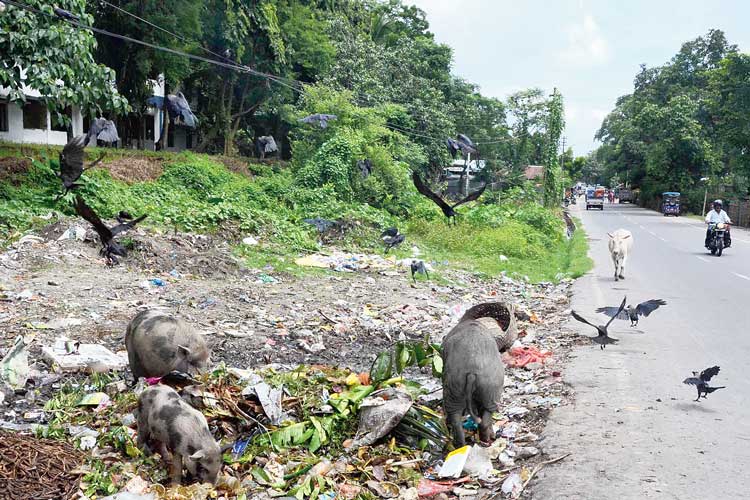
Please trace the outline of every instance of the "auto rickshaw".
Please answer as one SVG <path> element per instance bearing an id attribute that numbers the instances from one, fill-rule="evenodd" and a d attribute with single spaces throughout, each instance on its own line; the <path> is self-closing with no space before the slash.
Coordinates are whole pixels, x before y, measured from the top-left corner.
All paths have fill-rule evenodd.
<path id="1" fill-rule="evenodd" d="M 674 215 L 675 217 L 680 215 L 680 192 L 664 192 L 662 195 L 662 212 L 664 216 Z"/>

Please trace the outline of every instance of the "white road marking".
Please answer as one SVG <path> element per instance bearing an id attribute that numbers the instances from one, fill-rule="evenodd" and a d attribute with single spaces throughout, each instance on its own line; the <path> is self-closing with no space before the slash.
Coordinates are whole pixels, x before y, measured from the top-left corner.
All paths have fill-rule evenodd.
<path id="1" fill-rule="evenodd" d="M 750 277 L 747 276 L 739 273 L 733 272 L 733 274 L 740 278 L 750 281 Z"/>
<path id="2" fill-rule="evenodd" d="M 702 261 L 706 262 L 710 262 L 711 261 L 701 256 L 698 256 L 696 257 Z"/>

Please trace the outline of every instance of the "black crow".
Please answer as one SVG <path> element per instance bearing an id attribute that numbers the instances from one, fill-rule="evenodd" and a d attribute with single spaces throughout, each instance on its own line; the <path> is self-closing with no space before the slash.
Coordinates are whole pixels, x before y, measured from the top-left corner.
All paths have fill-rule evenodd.
<path id="1" fill-rule="evenodd" d="M 80 22 L 80 18 L 67 10 L 56 7 L 54 7 L 53 10 L 56 15 L 60 18 L 77 22 Z"/>
<path id="2" fill-rule="evenodd" d="M 599 344 L 601 349 L 605 348 L 607 344 L 613 343 L 617 343 L 620 339 L 613 338 L 608 335 L 608 327 L 620 313 L 625 308 L 626 298 L 624 298 L 618 310 L 617 314 L 610 319 L 609 322 L 604 325 L 595 325 L 584 318 L 574 311 L 571 312 L 572 316 L 578 321 L 589 325 L 593 327 L 597 330 L 598 334 L 597 336 L 592 338 L 592 342 Z"/>
<path id="3" fill-rule="evenodd" d="M 117 214 L 116 219 L 121 224 L 133 219 L 133 217 L 129 212 L 122 210 Z"/>
<path id="4" fill-rule="evenodd" d="M 725 388 L 725 386 L 710 387 L 707 383 L 711 380 L 711 378 L 718 374 L 720 370 L 720 366 L 714 366 L 701 371 L 703 372 L 692 371 L 693 377 L 689 377 L 684 380 L 683 383 L 689 385 L 695 385 L 699 394 L 695 402 L 700 402 L 700 397 L 707 398 L 707 394 L 711 393 L 719 389 Z"/>
<path id="5" fill-rule="evenodd" d="M 421 260 L 415 260 L 417 259 L 411 261 L 410 265 L 411 275 L 415 284 L 416 280 L 415 276 L 417 273 L 426 275 L 427 279 L 429 279 L 429 275 L 426 268 L 425 263 Z"/>
<path id="6" fill-rule="evenodd" d="M 84 159 L 85 157 L 84 148 L 86 144 L 87 136 L 79 135 L 68 142 L 59 155 L 60 171 L 58 175 L 62 182 L 65 189 L 63 195 L 72 190 L 81 186 L 77 183 L 84 171 L 92 168 L 103 159 L 104 153 L 87 168 L 84 168 Z"/>
<path id="7" fill-rule="evenodd" d="M 274 137 L 269 135 L 270 136 L 260 136 L 256 141 L 256 146 L 260 159 L 264 159 L 267 154 L 278 152 L 278 148 L 276 143 Z"/>
<path id="8" fill-rule="evenodd" d="M 461 146 L 456 140 L 449 138 L 447 138 L 445 142 L 449 152 L 452 158 L 456 159 L 456 154 L 461 150 Z"/>
<path id="9" fill-rule="evenodd" d="M 145 214 L 138 218 L 125 223 L 121 223 L 111 228 L 107 227 L 101 220 L 97 214 L 85 202 L 80 196 L 76 196 L 76 202 L 75 207 L 77 214 L 92 224 L 101 241 L 102 247 L 100 254 L 106 258 L 108 264 L 115 264 L 118 262 L 115 255 L 124 257 L 127 253 L 125 248 L 114 240 L 115 236 L 134 227 L 137 224 L 146 218 Z"/>
<path id="10" fill-rule="evenodd" d="M 453 218 L 454 224 L 456 215 L 455 208 L 465 203 L 476 200 L 480 197 L 486 188 L 486 183 L 479 189 L 471 193 L 463 199 L 452 205 L 450 205 L 444 201 L 441 197 L 430 190 L 423 182 L 417 173 L 413 171 L 413 181 L 415 186 L 419 193 L 428 198 L 438 205 L 446 217 Z"/>
<path id="11" fill-rule="evenodd" d="M 87 133 L 85 143 L 87 145 L 92 137 L 96 138 L 97 141 L 101 141 L 110 145 L 117 142 L 119 139 L 118 131 L 114 122 L 103 118 L 97 118 L 92 120 Z"/>
<path id="12" fill-rule="evenodd" d="M 625 310 L 620 311 L 619 307 L 601 307 L 595 310 L 599 313 L 603 313 L 608 316 L 618 319 L 631 321 L 631 327 L 637 326 L 639 320 L 639 316 L 648 316 L 659 307 L 668 304 L 663 299 L 652 299 L 639 304 L 635 307 L 628 305 Z"/>
<path id="13" fill-rule="evenodd" d="M 311 219 L 303 219 L 303 222 L 313 225 L 317 228 L 318 232 L 322 233 L 339 224 L 335 221 L 328 220 L 320 218 L 315 218 Z"/>
<path id="14" fill-rule="evenodd" d="M 394 236 L 384 236 L 382 239 L 386 245 L 385 250 L 386 255 L 389 250 L 400 245 L 405 239 L 405 235 L 401 234 L 397 234 Z"/>
<path id="15" fill-rule="evenodd" d="M 312 114 L 298 120 L 307 124 L 317 124 L 323 129 L 327 128 L 328 124 L 328 121 L 336 120 L 338 116 L 330 114 Z"/>
<path id="16" fill-rule="evenodd" d="M 372 174 L 372 163 L 368 158 L 363 160 L 358 160 L 357 165 L 360 170 L 361 175 L 364 180 Z"/>
<path id="17" fill-rule="evenodd" d="M 182 92 L 177 92 L 177 95 L 168 95 L 166 101 L 166 107 L 170 117 L 174 120 L 175 124 L 180 125 L 184 125 L 191 128 L 196 128 L 198 120 L 192 111 L 187 101 Z M 164 98 L 160 96 L 153 96 L 146 100 L 148 104 L 162 110 L 164 106 Z"/>
<path id="18" fill-rule="evenodd" d="M 478 151 L 472 140 L 464 134 L 458 134 L 457 141 L 456 141 L 462 151 L 466 154 L 471 153 L 476 154 Z"/>
<path id="19" fill-rule="evenodd" d="M 385 238 L 386 236 L 390 237 L 394 237 L 398 235 L 399 233 L 398 228 L 396 227 L 389 227 L 384 230 L 381 234 L 381 238 Z"/>

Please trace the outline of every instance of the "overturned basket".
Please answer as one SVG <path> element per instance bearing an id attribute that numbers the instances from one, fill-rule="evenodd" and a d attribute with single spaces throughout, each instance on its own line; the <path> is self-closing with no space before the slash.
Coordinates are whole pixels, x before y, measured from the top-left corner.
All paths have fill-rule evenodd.
<path id="1" fill-rule="evenodd" d="M 508 351 L 518 337 L 518 332 L 515 315 L 515 306 L 512 304 L 507 304 L 503 302 L 489 302 L 476 305 L 467 310 L 458 323 L 469 320 L 478 320 L 484 318 L 491 319 L 495 321 L 499 330 L 495 336 L 499 352 L 503 352 Z"/>

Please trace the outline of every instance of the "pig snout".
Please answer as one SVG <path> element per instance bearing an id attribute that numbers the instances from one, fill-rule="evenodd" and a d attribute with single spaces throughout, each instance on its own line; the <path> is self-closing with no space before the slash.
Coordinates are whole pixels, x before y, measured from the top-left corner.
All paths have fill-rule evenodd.
<path id="1" fill-rule="evenodd" d="M 195 375 L 207 367 L 210 357 L 210 351 L 200 334 L 188 324 L 179 318 L 154 310 L 148 310 L 140 313 L 133 318 L 127 328 L 125 340 L 131 370 L 135 378 L 163 376 L 175 370 Z"/>
<path id="2" fill-rule="evenodd" d="M 137 409 L 138 445 L 144 449 L 149 442 L 155 442 L 163 459 L 171 465 L 170 477 L 174 484 L 181 483 L 183 467 L 187 470 L 190 478 L 204 482 L 215 483 L 222 465 L 220 448 L 209 431 L 205 416 L 184 402 L 172 388 L 162 385 L 148 387 L 140 396 Z"/>

